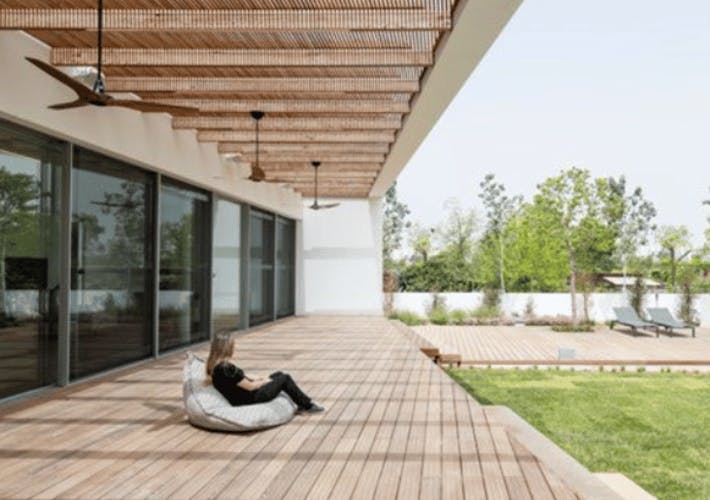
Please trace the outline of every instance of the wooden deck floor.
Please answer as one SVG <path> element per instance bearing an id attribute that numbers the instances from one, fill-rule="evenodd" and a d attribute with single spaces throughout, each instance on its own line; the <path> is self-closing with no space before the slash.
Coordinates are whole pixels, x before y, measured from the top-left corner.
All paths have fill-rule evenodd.
<path id="1" fill-rule="evenodd" d="M 418 351 L 402 331 L 384 319 L 360 317 L 335 318 L 294 318 L 242 337 L 236 355 L 247 372 L 267 373 L 276 369 L 287 371 L 328 410 L 323 414 L 297 417 L 289 424 L 270 430 L 248 434 L 209 433 L 192 427 L 184 419 L 181 400 L 181 371 L 184 355 L 178 355 L 58 393 L 35 404 L 0 409 L 0 498 L 240 498 L 376 498 L 380 499 L 533 498 L 565 499 L 585 496 L 556 474 L 553 465 L 542 463 L 506 428 Z"/>
<path id="2" fill-rule="evenodd" d="M 685 330 L 673 336 L 662 335 L 658 339 L 653 332 L 641 333 L 635 336 L 620 326 L 619 331 L 606 329 L 588 333 L 570 333 L 554 332 L 548 327 L 461 326 L 445 326 L 427 325 L 413 328 L 415 332 L 427 341 L 446 352 L 460 354 L 465 362 L 486 361 L 520 361 L 533 360 L 537 362 L 558 360 L 559 348 L 571 348 L 575 350 L 575 359 L 588 361 L 621 362 L 631 360 L 654 362 L 663 362 L 669 365 L 684 362 L 701 363 L 710 366 L 710 329 L 699 327 L 695 339 Z"/>

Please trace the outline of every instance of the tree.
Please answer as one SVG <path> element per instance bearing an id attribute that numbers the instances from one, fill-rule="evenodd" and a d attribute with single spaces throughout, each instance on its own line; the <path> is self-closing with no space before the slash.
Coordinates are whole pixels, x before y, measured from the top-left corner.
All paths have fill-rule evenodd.
<path id="1" fill-rule="evenodd" d="M 618 215 L 618 200 L 611 189 L 608 179 L 592 179 L 588 170 L 575 167 L 561 172 L 558 176 L 546 179 L 542 184 L 538 185 L 538 192 L 535 197 L 535 202 L 541 209 L 549 212 L 556 231 L 560 238 L 566 252 L 573 323 L 578 324 L 576 297 L 577 293 L 577 278 L 580 272 L 594 272 L 603 262 L 610 262 L 618 232 L 614 222 Z"/>
<path id="2" fill-rule="evenodd" d="M 648 237 L 650 232 L 656 229 L 652 222 L 657 213 L 653 204 L 644 198 L 640 187 L 634 190 L 630 195 L 626 195 L 626 181 L 623 176 L 617 181 L 610 177 L 610 187 L 621 203 L 621 212 L 618 219 L 619 233 L 617 245 L 617 253 L 620 259 L 624 278 L 626 278 L 628 263 L 629 259 L 637 253 L 639 247 L 644 246 L 648 243 Z"/>
<path id="3" fill-rule="evenodd" d="M 10 234 L 21 229 L 27 222 L 36 207 L 37 196 L 40 188 L 34 178 L 30 175 L 19 173 L 13 173 L 4 166 L 0 166 L 0 313 L 5 315 L 6 270 L 5 265 L 7 247 Z"/>
<path id="4" fill-rule="evenodd" d="M 686 226 L 680 225 L 678 226 L 663 226 L 658 229 L 657 238 L 659 244 L 662 250 L 661 254 L 664 261 L 669 270 L 668 275 L 672 289 L 676 288 L 677 271 L 679 263 L 691 254 L 692 249 L 690 241 L 690 232 Z"/>
<path id="5" fill-rule="evenodd" d="M 396 181 L 386 192 L 384 204 L 383 231 L 383 265 L 385 269 L 392 269 L 394 266 L 394 253 L 401 248 L 403 238 L 405 229 L 409 227 L 410 223 L 406 219 L 410 212 L 406 204 L 397 200 Z"/>
<path id="6" fill-rule="evenodd" d="M 505 193 L 506 187 L 501 183 L 496 183 L 494 174 L 487 174 L 484 179 L 480 184 L 481 190 L 479 197 L 482 201 L 486 211 L 487 227 L 486 225 L 487 236 L 493 241 L 497 247 L 498 274 L 500 290 L 505 293 L 505 281 L 504 277 L 505 269 L 505 245 L 504 230 L 511 217 L 519 208 L 522 203 L 522 196 L 508 197 Z"/>
<path id="7" fill-rule="evenodd" d="M 427 262 L 433 251 L 433 238 L 435 234 L 435 228 L 425 228 L 417 223 L 411 224 L 409 235 L 409 240 L 410 246 L 413 252 L 413 260 L 416 261 Z"/>
<path id="8" fill-rule="evenodd" d="M 477 217 L 473 209 L 467 210 L 463 208 L 458 200 L 454 199 L 448 199 L 444 206 L 448 213 L 446 220 L 438 232 L 441 239 L 444 250 L 448 251 L 455 260 L 462 264 L 470 259 L 474 245 L 477 226 Z"/>

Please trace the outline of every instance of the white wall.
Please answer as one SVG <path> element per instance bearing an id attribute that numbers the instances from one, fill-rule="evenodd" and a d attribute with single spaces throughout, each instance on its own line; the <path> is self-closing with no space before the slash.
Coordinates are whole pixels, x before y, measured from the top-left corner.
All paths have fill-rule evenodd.
<path id="1" fill-rule="evenodd" d="M 250 182 L 243 178 L 246 174 L 230 162 L 223 162 L 214 143 L 198 143 L 195 130 L 173 130 L 170 116 L 166 114 L 146 114 L 118 108 L 99 108 L 92 106 L 72 110 L 56 111 L 47 109 L 48 105 L 76 99 L 73 92 L 25 60 L 26 55 L 47 61 L 49 57 L 48 47 L 20 31 L 0 31 L 0 117 L 149 169 L 295 219 L 300 219 L 302 212 L 301 196 L 292 190 L 277 185 Z"/>
<path id="2" fill-rule="evenodd" d="M 566 293 L 507 293 L 502 298 L 502 308 L 505 314 L 510 316 L 514 313 L 523 314 L 529 298 L 533 299 L 535 315 L 542 316 L 571 316 L 571 304 L 570 295 Z M 605 321 L 613 318 L 613 307 L 624 306 L 628 305 L 627 296 L 622 293 L 596 293 L 591 295 L 590 316 L 594 321 Z M 408 310 L 424 316 L 432 300 L 432 295 L 428 293 L 395 293 L 394 298 L 394 309 Z M 439 295 L 444 296 L 448 310 L 457 309 L 472 310 L 481 304 L 482 292 L 472 292 L 470 293 L 444 293 Z M 651 307 L 668 307 L 674 314 L 678 307 L 680 298 L 679 294 L 655 294 L 651 293 L 647 295 L 646 306 Z M 703 325 L 710 325 L 710 294 L 703 294 L 698 297 L 695 306 L 698 317 Z M 582 297 L 580 293 L 577 302 L 579 311 L 582 312 Z"/>
<path id="3" fill-rule="evenodd" d="M 324 200 L 323 203 L 338 201 L 342 204 L 335 208 L 320 211 L 304 210 L 301 232 L 302 248 L 300 259 L 303 272 L 299 276 L 298 292 L 302 295 L 297 301 L 297 313 L 356 314 L 382 314 L 382 198 L 362 200 Z"/>

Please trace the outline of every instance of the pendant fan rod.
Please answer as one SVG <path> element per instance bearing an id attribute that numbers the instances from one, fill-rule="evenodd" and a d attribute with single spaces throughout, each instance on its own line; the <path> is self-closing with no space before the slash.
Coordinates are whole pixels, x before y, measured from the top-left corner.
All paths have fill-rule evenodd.
<path id="1" fill-rule="evenodd" d="M 97 76 L 93 86 L 93 91 L 103 95 L 105 89 L 104 82 L 102 76 L 102 54 L 103 14 L 103 0 L 98 0 L 98 41 L 97 39 L 98 53 Z"/>
<path id="2" fill-rule="evenodd" d="M 259 161 L 259 122 L 264 117 L 265 113 L 261 111 L 255 110 L 250 112 L 251 117 L 255 120 L 255 147 L 256 149 L 255 160 L 249 179 L 255 182 L 259 182 L 264 181 L 266 176 L 264 171 L 260 168 Z"/>
<path id="3" fill-rule="evenodd" d="M 315 203 L 317 206 L 318 202 L 318 170 L 321 163 L 320 161 L 312 161 L 311 163 L 315 170 L 314 197 Z"/>

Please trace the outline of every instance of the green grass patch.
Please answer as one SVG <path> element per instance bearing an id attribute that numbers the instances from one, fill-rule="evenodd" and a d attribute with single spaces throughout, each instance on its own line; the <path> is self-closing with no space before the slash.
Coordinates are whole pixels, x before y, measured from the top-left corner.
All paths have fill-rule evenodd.
<path id="1" fill-rule="evenodd" d="M 660 499 L 710 499 L 710 374 L 697 375 L 674 373 L 614 373 L 525 370 L 471 370 L 455 369 L 448 372 L 482 404 L 506 405 L 594 472 L 621 472 Z"/>

